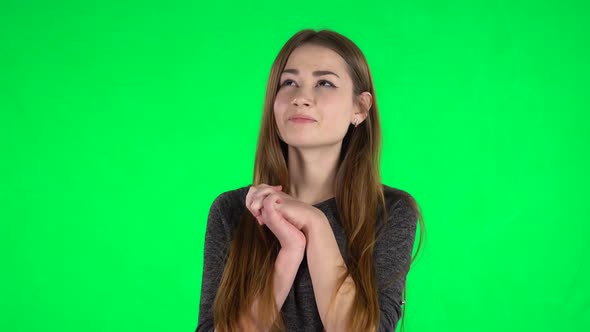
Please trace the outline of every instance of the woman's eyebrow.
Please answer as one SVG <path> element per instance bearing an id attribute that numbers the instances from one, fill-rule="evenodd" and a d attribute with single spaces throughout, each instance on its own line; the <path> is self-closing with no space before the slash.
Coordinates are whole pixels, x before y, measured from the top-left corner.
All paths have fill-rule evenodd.
<path id="1" fill-rule="evenodd" d="M 337 74 L 331 71 L 325 70 L 324 70 L 313 71 L 312 75 L 317 77 L 318 76 L 330 75 L 334 75 L 339 78 L 340 78 Z M 289 73 L 297 75 L 299 74 L 299 70 L 295 69 L 285 69 L 284 68 L 283 73 Z"/>

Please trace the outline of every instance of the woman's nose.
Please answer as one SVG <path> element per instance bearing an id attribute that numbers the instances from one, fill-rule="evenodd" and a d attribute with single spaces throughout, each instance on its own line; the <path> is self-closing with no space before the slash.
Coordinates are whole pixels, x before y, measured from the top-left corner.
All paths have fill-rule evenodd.
<path id="1" fill-rule="evenodd" d="M 301 105 L 309 106 L 312 104 L 313 100 L 309 93 L 303 92 L 299 92 L 301 93 L 296 94 L 293 99 L 292 104 L 296 106 L 303 106 Z"/>
<path id="2" fill-rule="evenodd" d="M 298 106 L 303 105 L 308 106 L 312 103 L 310 101 L 300 97 L 295 97 L 295 98 L 292 103 L 293 105 Z"/>

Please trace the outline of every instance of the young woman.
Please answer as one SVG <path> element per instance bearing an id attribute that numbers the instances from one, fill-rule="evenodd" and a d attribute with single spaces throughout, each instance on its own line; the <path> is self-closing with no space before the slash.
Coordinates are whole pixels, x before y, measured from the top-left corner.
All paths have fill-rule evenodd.
<path id="1" fill-rule="evenodd" d="M 411 263 L 417 220 L 420 220 L 421 235 L 418 250 L 422 241 L 423 222 L 419 208 L 410 193 L 382 184 L 380 180 L 380 155 L 381 133 L 373 82 L 365 57 L 357 46 L 345 36 L 329 30 L 316 31 L 307 29 L 298 32 L 282 47 L 271 68 L 255 160 L 253 184 L 220 194 L 213 202 L 209 214 L 206 233 L 198 331 L 394 331 L 401 316 L 406 277 Z"/>

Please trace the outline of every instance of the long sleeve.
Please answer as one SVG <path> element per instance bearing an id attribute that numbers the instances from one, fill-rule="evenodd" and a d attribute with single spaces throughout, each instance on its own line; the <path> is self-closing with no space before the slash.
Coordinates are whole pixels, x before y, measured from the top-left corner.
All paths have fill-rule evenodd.
<path id="1" fill-rule="evenodd" d="M 228 247 L 228 226 L 226 216 L 221 212 L 223 211 L 222 196 L 220 195 L 215 199 L 210 208 L 205 235 L 205 237 L 202 280 L 199 313 L 199 318 L 196 332 L 209 332 L 214 331 L 213 308 L 213 304 L 221 279 L 227 257 Z"/>
<path id="2" fill-rule="evenodd" d="M 378 289 L 378 298 L 380 309 L 380 321 L 378 331 L 383 332 L 395 331 L 396 326 L 401 314 L 401 304 L 403 288 L 406 282 L 407 270 L 405 270 L 410 261 L 415 238 L 417 219 L 416 212 L 409 203 L 400 198 L 389 210 L 387 222 L 377 234 L 377 239 L 374 251 L 375 261 L 375 267 Z M 394 280 L 398 275 L 400 280 Z"/>

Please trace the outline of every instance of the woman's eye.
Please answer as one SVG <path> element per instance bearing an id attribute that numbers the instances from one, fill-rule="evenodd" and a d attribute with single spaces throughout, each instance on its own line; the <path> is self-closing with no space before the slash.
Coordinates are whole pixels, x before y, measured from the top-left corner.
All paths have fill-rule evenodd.
<path id="1" fill-rule="evenodd" d="M 284 86 L 289 84 L 290 83 L 295 81 L 293 81 L 288 79 L 288 80 L 283 81 L 280 86 Z"/>
<path id="2" fill-rule="evenodd" d="M 327 86 L 331 87 L 335 87 L 334 86 L 331 82 L 325 80 L 321 80 L 320 82 L 319 80 L 319 84 L 325 83 L 330 84 Z"/>
<path id="3" fill-rule="evenodd" d="M 330 81 L 324 80 L 320 80 L 317 85 L 331 87 L 335 87 Z M 288 79 L 284 81 L 280 84 L 281 88 L 283 86 L 293 85 L 290 83 L 296 83 L 292 80 Z M 327 84 L 327 85 L 324 84 L 328 83 Z"/>

